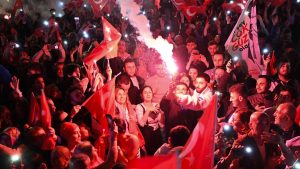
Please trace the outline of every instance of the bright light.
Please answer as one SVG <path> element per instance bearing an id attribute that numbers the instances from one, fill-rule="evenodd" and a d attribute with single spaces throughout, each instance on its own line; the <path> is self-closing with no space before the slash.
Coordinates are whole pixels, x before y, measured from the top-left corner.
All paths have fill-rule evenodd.
<path id="1" fill-rule="evenodd" d="M 300 0 L 297 0 L 297 3 L 300 3 Z"/>
<path id="2" fill-rule="evenodd" d="M 19 156 L 21 155 L 12 155 L 11 157 L 11 161 L 14 162 L 19 161 L 21 157 Z"/>
<path id="3" fill-rule="evenodd" d="M 239 60 L 239 57 L 238 56 L 234 56 L 233 59 L 234 63 L 235 62 Z"/>
<path id="4" fill-rule="evenodd" d="M 250 147 L 246 147 L 245 149 L 246 153 L 251 153 L 252 152 L 252 148 Z"/>
<path id="5" fill-rule="evenodd" d="M 126 38 L 128 38 L 128 34 L 127 33 L 123 36 Z"/>
<path id="6" fill-rule="evenodd" d="M 58 24 L 59 23 L 55 22 L 55 26 L 58 26 Z"/>
<path id="7" fill-rule="evenodd" d="M 9 15 L 4 15 L 4 19 L 9 20 L 10 19 Z"/>
<path id="8" fill-rule="evenodd" d="M 142 14 L 145 15 L 146 15 L 146 11 L 143 11 Z"/>
<path id="9" fill-rule="evenodd" d="M 110 17 L 110 14 L 109 13 L 105 16 Z"/>
<path id="10" fill-rule="evenodd" d="M 107 33 L 110 33 L 110 28 L 106 27 L 105 30 Z"/>
<path id="11" fill-rule="evenodd" d="M 151 28 L 150 27 L 150 24 L 148 22 L 147 27 Z"/>
<path id="12" fill-rule="evenodd" d="M 83 34 L 84 38 L 89 38 L 89 34 L 85 31 L 83 31 Z"/>
<path id="13" fill-rule="evenodd" d="M 244 15 L 245 13 L 245 15 L 249 15 L 249 11 L 245 11 Z"/>
<path id="14" fill-rule="evenodd" d="M 296 169 L 300 169 L 300 163 L 299 162 L 295 162 L 297 163 L 294 163 L 294 168 Z"/>
<path id="15" fill-rule="evenodd" d="M 215 93 L 217 96 L 221 96 L 223 94 L 221 92 L 217 91 L 215 91 Z"/>
<path id="16" fill-rule="evenodd" d="M 264 48 L 263 51 L 264 54 L 266 54 L 270 51 L 266 48 Z"/>
<path id="17" fill-rule="evenodd" d="M 87 4 L 82 5 L 86 8 L 87 6 Z"/>
<path id="18" fill-rule="evenodd" d="M 52 15 L 56 15 L 56 12 L 52 12 Z"/>
<path id="19" fill-rule="evenodd" d="M 48 24 L 50 23 L 46 20 L 42 23 L 46 26 L 50 25 Z"/>
<path id="20" fill-rule="evenodd" d="M 231 15 L 231 11 L 229 9 L 226 13 L 229 15 L 230 13 Z"/>
<path id="21" fill-rule="evenodd" d="M 217 17 L 213 17 L 213 21 L 216 21 L 217 19 Z"/>
<path id="22" fill-rule="evenodd" d="M 233 4 L 235 2 L 232 0 L 228 3 Z"/>
<path id="23" fill-rule="evenodd" d="M 15 47 L 18 48 L 21 46 L 17 43 L 15 43 Z"/>
<path id="24" fill-rule="evenodd" d="M 23 12 L 23 9 L 20 9 L 20 12 Z"/>
<path id="25" fill-rule="evenodd" d="M 65 40 L 62 42 L 66 45 L 69 43 L 67 42 L 69 41 Z"/>
<path id="26" fill-rule="evenodd" d="M 229 131 L 230 129 L 230 125 L 227 124 L 223 126 L 224 131 Z"/>
<path id="27" fill-rule="evenodd" d="M 60 7 L 63 7 L 64 6 L 64 2 L 61 1 L 58 3 Z"/>
<path id="28" fill-rule="evenodd" d="M 172 28 L 169 26 L 167 26 L 166 29 L 169 30 Z"/>
<path id="29" fill-rule="evenodd" d="M 93 25 L 93 28 L 96 28 L 96 25 Z"/>
<path id="30" fill-rule="evenodd" d="M 60 17 L 63 17 L 63 15 L 64 14 L 60 13 L 59 12 L 58 17 L 62 18 Z"/>

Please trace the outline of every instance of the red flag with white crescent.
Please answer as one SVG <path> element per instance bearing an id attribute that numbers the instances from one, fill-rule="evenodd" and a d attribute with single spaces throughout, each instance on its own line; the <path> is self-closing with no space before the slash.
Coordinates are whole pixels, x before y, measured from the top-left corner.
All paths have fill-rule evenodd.
<path id="1" fill-rule="evenodd" d="M 207 9 L 205 5 L 197 6 L 189 6 L 185 5 L 181 7 L 183 8 L 181 9 L 184 15 L 189 22 L 191 21 L 193 17 L 200 13 L 203 14 L 207 13 L 206 12 L 206 8 Z"/>
<path id="2" fill-rule="evenodd" d="M 214 95 L 210 103 L 199 120 L 194 130 L 179 156 L 181 160 L 181 169 L 189 169 L 193 168 L 202 169 L 212 169 L 214 162 L 214 140 L 216 119 L 217 107 L 217 97 L 218 96 Z"/>

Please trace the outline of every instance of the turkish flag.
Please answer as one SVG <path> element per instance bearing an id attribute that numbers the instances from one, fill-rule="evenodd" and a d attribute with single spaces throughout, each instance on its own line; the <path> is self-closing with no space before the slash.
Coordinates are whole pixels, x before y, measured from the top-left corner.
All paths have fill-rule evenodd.
<path id="1" fill-rule="evenodd" d="M 182 160 L 181 167 L 183 169 L 189 169 L 193 168 L 202 169 L 212 169 L 214 160 L 214 140 L 215 130 L 217 106 L 217 98 L 215 94 L 212 99 L 209 105 L 205 110 L 202 116 L 198 122 L 194 130 L 184 148 L 178 157 Z"/>
<path id="2" fill-rule="evenodd" d="M 196 17 L 196 14 L 201 13 L 201 14 L 205 14 L 206 12 L 207 7 L 205 5 L 197 6 L 191 6 L 183 5 L 182 7 L 182 11 L 187 20 L 190 22 L 195 15 Z"/>
<path id="3" fill-rule="evenodd" d="M 85 58 L 84 58 L 83 62 L 86 64 L 91 65 L 95 62 L 102 58 L 102 57 L 106 56 L 109 58 L 116 57 L 117 55 L 118 44 L 121 38 L 121 35 L 116 28 L 115 28 L 103 17 L 102 16 L 102 20 L 104 35 L 104 39 L 98 46 L 94 48 L 90 54 Z"/>
<path id="4" fill-rule="evenodd" d="M 188 5 L 185 3 L 185 0 L 171 0 L 173 4 L 177 9 L 177 10 L 181 10 L 183 6 L 184 6 Z"/>
<path id="5" fill-rule="evenodd" d="M 108 58 L 112 58 L 117 56 L 118 48 L 118 44 L 121 38 L 121 35 L 116 28 L 109 23 L 104 17 L 102 17 L 102 21 L 104 34 L 104 41 L 108 43 L 106 44 L 109 44 L 109 51 L 106 55 Z"/>
<path id="6" fill-rule="evenodd" d="M 39 116 L 40 112 L 40 108 L 36 98 L 34 94 L 35 93 L 31 93 L 30 100 L 29 114 L 28 118 L 28 122 L 27 122 L 29 126 L 34 126 L 36 125 L 36 121 L 38 121 L 41 117 Z"/>
<path id="7" fill-rule="evenodd" d="M 100 12 L 106 4 L 107 4 L 108 0 L 88 0 L 88 1 L 92 8 L 93 12 L 95 16 L 99 16 L 100 14 Z"/>
<path id="8" fill-rule="evenodd" d="M 23 9 L 23 7 L 22 0 L 16 0 L 13 8 L 13 12 L 11 13 L 15 14 L 15 12 L 19 9 Z"/>
<path id="9" fill-rule="evenodd" d="M 45 129 L 49 129 L 47 128 L 51 127 L 51 114 L 47 100 L 45 95 L 44 90 L 42 90 L 41 99 L 40 97 L 41 107 L 41 126 Z"/>
<path id="10" fill-rule="evenodd" d="M 129 162 L 129 163 L 126 167 L 126 169 L 139 169 L 137 168 L 146 169 L 177 169 L 177 158 L 175 153 L 173 153 L 173 154 L 157 156 L 147 157 L 142 158 L 133 160 Z"/>
<path id="11" fill-rule="evenodd" d="M 234 1 L 233 3 L 225 3 L 225 1 L 222 5 L 223 10 L 229 10 L 233 12 L 238 14 L 241 13 L 245 6 L 242 2 L 238 1 Z"/>
<path id="12" fill-rule="evenodd" d="M 114 117 L 115 111 L 115 78 L 113 78 L 113 79 L 106 83 L 102 88 L 97 91 L 86 100 L 82 105 L 88 109 L 94 119 L 98 122 L 99 122 L 102 128 L 107 135 L 108 129 L 107 131 L 108 127 L 107 121 L 105 115 L 108 114 L 112 115 L 112 117 Z"/>

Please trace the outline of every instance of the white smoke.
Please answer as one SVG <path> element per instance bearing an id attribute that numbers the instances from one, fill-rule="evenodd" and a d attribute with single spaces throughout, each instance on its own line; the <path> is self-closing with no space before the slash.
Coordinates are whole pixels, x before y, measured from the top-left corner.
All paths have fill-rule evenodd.
<path id="1" fill-rule="evenodd" d="M 47 18 L 50 16 L 50 12 L 49 11 L 51 8 L 56 9 L 56 16 L 58 16 L 58 14 L 63 14 L 63 10 L 64 6 L 62 6 L 61 1 L 63 4 L 67 4 L 70 0 L 22 0 L 22 3 L 24 8 L 24 12 L 29 15 L 34 16 L 35 13 L 39 12 L 43 18 Z M 7 12 L 12 10 L 16 0 L 0 0 L 0 14 L 2 14 L 7 13 Z"/>
<path id="2" fill-rule="evenodd" d="M 160 36 L 159 37 L 155 39 L 152 37 L 152 33 L 150 30 L 149 22 L 146 16 L 142 15 L 140 10 L 140 6 L 133 1 L 135 0 L 117 0 L 117 2 L 121 8 L 121 12 L 123 16 L 128 18 L 131 24 L 132 25 L 136 28 L 140 35 L 138 36 L 138 40 L 144 42 L 149 48 L 153 48 L 157 50 L 157 51 L 161 56 L 162 60 L 166 63 L 168 71 L 171 73 L 175 73 L 177 71 L 177 67 L 174 60 L 172 56 L 173 54 L 172 49 L 173 51 L 173 45 L 171 44 Z"/>

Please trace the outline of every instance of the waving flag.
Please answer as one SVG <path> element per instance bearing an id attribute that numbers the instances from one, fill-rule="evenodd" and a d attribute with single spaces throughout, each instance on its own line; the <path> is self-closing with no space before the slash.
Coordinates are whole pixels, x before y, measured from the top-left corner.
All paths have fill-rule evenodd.
<path id="1" fill-rule="evenodd" d="M 88 0 L 88 1 L 92 8 L 94 15 L 98 17 L 99 15 L 100 17 L 100 12 L 104 7 L 107 3 L 109 1 L 107 0 Z"/>
<path id="2" fill-rule="evenodd" d="M 109 114 L 113 116 L 114 118 L 115 108 L 115 78 L 113 78 L 113 79 L 105 84 L 102 88 L 97 91 L 85 101 L 85 102 L 81 105 L 86 107 L 89 111 L 94 119 L 101 124 L 101 125 L 105 131 L 106 132 L 108 132 L 108 126 L 107 121 L 105 117 L 105 114 Z"/>
<path id="3" fill-rule="evenodd" d="M 194 16 L 195 16 L 199 13 L 204 14 L 206 13 L 207 5 L 211 2 L 206 0 L 203 5 L 199 6 L 198 7 L 196 1 L 192 0 L 172 0 L 173 5 L 177 8 L 177 10 L 182 12 L 187 20 L 190 22 Z"/>
<path id="4" fill-rule="evenodd" d="M 103 29 L 104 35 L 104 40 L 95 48 L 93 50 L 83 61 L 85 64 L 91 65 L 95 62 L 102 58 L 102 57 L 106 56 L 109 58 L 116 57 L 117 55 L 118 44 L 121 38 L 121 35 L 116 28 L 114 28 L 103 16 L 102 18 Z"/>
<path id="5" fill-rule="evenodd" d="M 181 168 L 184 169 L 211 169 L 213 168 L 214 156 L 214 140 L 215 130 L 217 107 L 217 98 L 215 94 L 212 99 L 209 105 L 205 110 L 202 116 L 198 122 L 194 130 L 184 148 L 179 156 L 181 160 Z"/>
<path id="6" fill-rule="evenodd" d="M 40 112 L 40 108 L 36 98 L 33 92 L 32 94 L 31 92 L 30 101 L 29 113 L 28 120 L 28 125 L 33 126 L 35 126 L 37 120 L 38 121 L 40 119 L 40 115 L 39 117 Z"/>
<path id="7" fill-rule="evenodd" d="M 248 68 L 249 74 L 253 76 L 254 77 L 258 77 L 258 76 L 263 68 L 263 63 L 262 65 L 260 51 L 258 41 L 257 28 L 256 19 L 257 21 L 256 14 L 256 6 L 253 6 L 253 2 L 250 8 L 249 6 L 252 1 L 253 0 L 249 0 L 245 6 L 245 7 L 240 16 L 233 30 L 227 40 L 225 44 L 225 47 L 228 52 L 231 56 L 235 56 L 242 57 L 243 61 L 244 59 L 248 66 Z"/>

